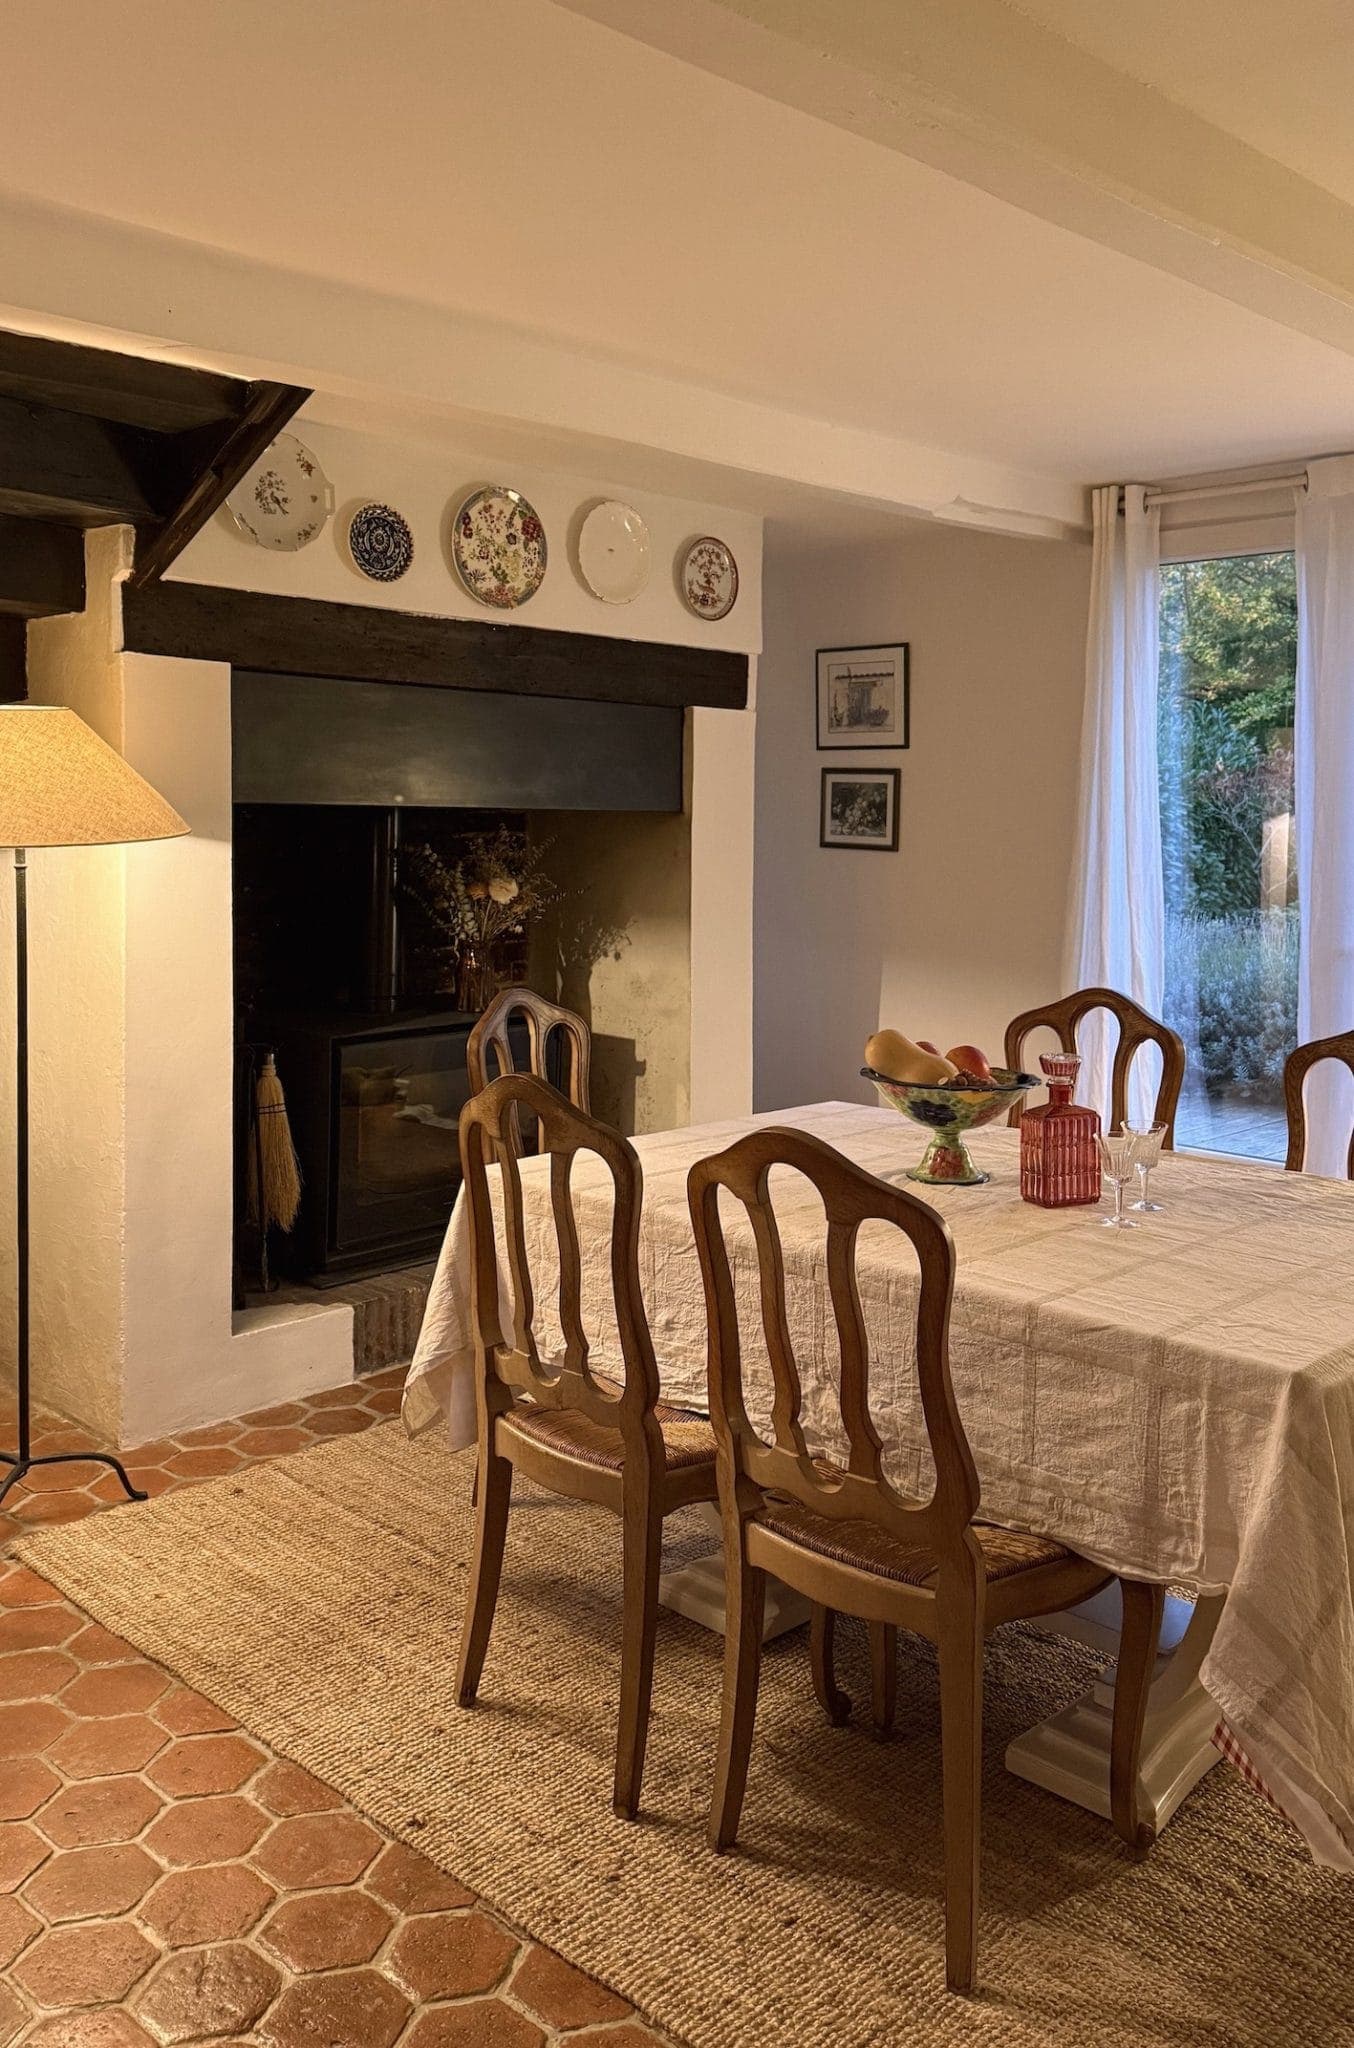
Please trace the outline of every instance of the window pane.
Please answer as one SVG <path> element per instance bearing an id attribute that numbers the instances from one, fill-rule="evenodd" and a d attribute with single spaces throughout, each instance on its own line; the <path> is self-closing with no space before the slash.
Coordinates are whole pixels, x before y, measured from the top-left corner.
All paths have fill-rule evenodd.
<path id="1" fill-rule="evenodd" d="M 1287 1147 L 1281 1083 L 1284 1058 L 1296 1043 L 1298 930 L 1293 833 L 1293 742 L 1296 612 L 1294 556 L 1277 553 L 1164 565 L 1161 574 L 1160 774 L 1166 905 L 1166 1017 L 1185 1039 L 1188 1057 L 1186 1087 L 1176 1128 L 1178 1144 L 1281 1161 Z"/>

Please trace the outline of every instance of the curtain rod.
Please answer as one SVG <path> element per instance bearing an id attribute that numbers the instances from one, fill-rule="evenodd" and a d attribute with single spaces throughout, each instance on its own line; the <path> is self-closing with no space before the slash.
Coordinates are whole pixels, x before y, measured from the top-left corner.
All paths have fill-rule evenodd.
<path id="1" fill-rule="evenodd" d="M 1172 489 L 1164 488 L 1147 490 L 1144 501 L 1148 506 L 1209 500 L 1284 489 L 1307 489 L 1307 470 L 1303 470 L 1276 476 L 1234 483 Z"/>

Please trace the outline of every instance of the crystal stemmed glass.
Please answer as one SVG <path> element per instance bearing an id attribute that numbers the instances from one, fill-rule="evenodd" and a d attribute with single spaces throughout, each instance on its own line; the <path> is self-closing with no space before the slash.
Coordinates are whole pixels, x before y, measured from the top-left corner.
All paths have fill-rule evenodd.
<path id="1" fill-rule="evenodd" d="M 1124 1189 L 1135 1169 L 1138 1139 L 1134 1132 L 1122 1130 L 1111 1136 L 1100 1133 L 1097 1138 L 1103 1174 L 1114 1189 L 1114 1209 L 1111 1215 L 1099 1217 L 1101 1227 L 1121 1229 L 1138 1227 L 1134 1220 L 1124 1214 Z"/>
<path id="2" fill-rule="evenodd" d="M 1130 1205 L 1135 1212 L 1160 1213 L 1163 1206 L 1150 1199 L 1149 1176 L 1159 1162 L 1167 1129 L 1164 1123 L 1155 1123 L 1147 1126 L 1130 1127 L 1137 1141 L 1136 1158 L 1135 1162 L 1140 1184 L 1139 1199 Z"/>

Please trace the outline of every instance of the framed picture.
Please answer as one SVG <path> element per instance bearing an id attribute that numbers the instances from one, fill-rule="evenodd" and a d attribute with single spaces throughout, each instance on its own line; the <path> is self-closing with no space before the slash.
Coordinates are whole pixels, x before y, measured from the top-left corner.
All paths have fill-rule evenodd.
<path id="1" fill-rule="evenodd" d="M 906 749 L 909 745 L 909 643 L 817 650 L 817 749 Z"/>
<path id="2" fill-rule="evenodd" d="M 897 768 L 822 768 L 820 847 L 896 851 L 899 845 L 899 804 L 901 771 Z"/>

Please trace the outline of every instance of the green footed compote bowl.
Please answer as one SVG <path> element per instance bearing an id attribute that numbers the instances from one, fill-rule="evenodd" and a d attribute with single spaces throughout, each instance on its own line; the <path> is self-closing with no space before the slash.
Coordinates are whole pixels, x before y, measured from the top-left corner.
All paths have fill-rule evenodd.
<path id="1" fill-rule="evenodd" d="M 860 1073 L 875 1086 L 883 1103 L 932 1131 L 931 1141 L 920 1163 L 907 1171 L 907 1179 L 926 1184 L 966 1186 L 986 1183 L 991 1177 L 975 1165 L 964 1141 L 965 1133 L 990 1123 L 1019 1103 L 1030 1088 L 1039 1084 L 1032 1075 L 994 1067 L 990 1086 L 927 1085 L 898 1082 L 864 1066 Z"/>

